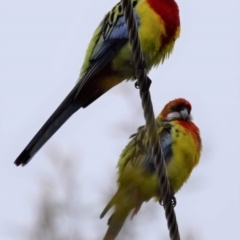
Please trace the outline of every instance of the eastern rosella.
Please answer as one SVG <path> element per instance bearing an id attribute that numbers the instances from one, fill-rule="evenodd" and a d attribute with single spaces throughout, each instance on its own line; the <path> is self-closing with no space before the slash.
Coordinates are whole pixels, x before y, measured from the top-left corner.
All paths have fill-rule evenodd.
<path id="1" fill-rule="evenodd" d="M 124 80 L 135 80 L 135 75 L 134 68 L 132 64 L 132 53 L 130 45 L 128 41 L 128 33 L 121 3 L 119 3 L 108 13 L 107 13 L 102 21 L 95 31 L 87 49 L 85 59 L 82 66 L 80 75 L 76 85 L 60 105 L 41 128 L 15 161 L 16 165 L 26 165 L 36 153 L 66 121 L 71 115 L 81 108 L 85 108 L 94 101 L 110 89 Z M 137 24 L 142 48 L 146 62 L 147 72 L 153 67 L 164 61 L 165 58 L 169 56 L 173 49 L 175 41 L 179 36 L 180 28 L 179 10 L 175 0 L 131 0 L 133 5 L 135 19 Z"/>
<path id="2" fill-rule="evenodd" d="M 114 212 L 111 216 L 108 221 L 109 226 L 106 234 L 103 240 L 110 240 L 115 239 L 124 223 L 127 216 L 132 210 L 132 217 L 138 212 L 143 202 L 148 201 L 153 197 L 161 201 L 159 193 L 158 181 L 155 169 L 154 160 L 151 150 L 148 146 L 148 135 L 145 126 L 139 128 L 137 133 L 132 135 L 130 141 L 125 148 L 120 156 L 118 164 L 118 190 L 104 209 L 100 217 L 102 218 L 112 206 L 114 208 Z M 156 120 L 159 138 L 164 156 L 168 178 L 170 183 L 171 190 L 175 193 L 181 188 L 183 184 L 189 177 L 193 169 L 199 162 L 202 145 L 198 127 L 191 121 L 191 105 L 187 100 L 180 98 L 169 102 L 163 109 Z"/>

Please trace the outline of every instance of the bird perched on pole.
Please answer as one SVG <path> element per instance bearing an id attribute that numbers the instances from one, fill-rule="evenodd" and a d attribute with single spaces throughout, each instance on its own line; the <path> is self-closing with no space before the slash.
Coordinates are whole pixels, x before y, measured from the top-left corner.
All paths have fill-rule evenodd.
<path id="1" fill-rule="evenodd" d="M 124 80 L 135 80 L 135 74 L 134 67 L 132 63 L 132 54 L 126 23 L 121 3 L 118 3 L 111 11 L 107 13 L 102 21 L 95 31 L 87 49 L 85 59 L 82 66 L 79 78 L 75 86 L 26 147 L 18 157 L 15 162 L 16 165 L 26 165 L 39 150 L 66 121 L 71 115 L 81 108 L 85 108 L 110 89 Z M 134 10 L 134 15 L 137 25 L 142 48 L 145 59 L 147 72 L 153 67 L 164 61 L 170 54 L 173 49 L 175 41 L 179 36 L 180 28 L 179 10 L 175 0 L 131 0 Z"/>
<path id="2" fill-rule="evenodd" d="M 118 190 L 107 205 L 100 216 L 102 219 L 110 208 L 114 207 L 114 212 L 108 220 L 109 227 L 103 240 L 113 240 L 118 234 L 126 219 L 130 212 L 132 217 L 139 211 L 143 202 L 147 201 L 154 197 L 161 202 L 161 197 L 159 192 L 158 179 L 156 172 L 153 155 L 149 145 L 149 139 L 145 126 L 139 128 L 137 133 L 132 135 L 130 141 L 125 148 L 120 156 L 118 164 Z M 156 123 L 159 137 L 166 166 L 167 175 L 173 195 L 178 191 L 189 177 L 193 169 L 199 162 L 202 146 L 200 134 L 198 127 L 192 122 L 191 111 L 191 105 L 187 100 L 180 98 L 167 103 L 159 115 L 156 119 Z"/>

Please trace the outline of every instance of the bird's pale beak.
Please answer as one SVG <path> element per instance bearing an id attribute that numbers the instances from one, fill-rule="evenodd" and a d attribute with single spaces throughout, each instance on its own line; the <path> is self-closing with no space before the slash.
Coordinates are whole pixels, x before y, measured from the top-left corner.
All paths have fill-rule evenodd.
<path id="1" fill-rule="evenodd" d="M 186 120 L 189 116 L 188 110 L 186 109 L 184 109 L 181 111 L 180 112 L 182 119 Z"/>

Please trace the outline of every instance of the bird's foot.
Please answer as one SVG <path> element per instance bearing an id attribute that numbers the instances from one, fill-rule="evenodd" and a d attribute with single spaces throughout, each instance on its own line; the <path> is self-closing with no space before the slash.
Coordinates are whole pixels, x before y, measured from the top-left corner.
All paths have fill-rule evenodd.
<path id="1" fill-rule="evenodd" d="M 176 196 L 172 196 L 171 198 L 172 206 L 175 207 L 176 207 L 177 203 L 177 201 L 175 197 Z M 159 200 L 159 203 L 162 207 L 163 205 L 163 201 L 161 200 Z"/>
<path id="2" fill-rule="evenodd" d="M 151 85 L 152 81 L 147 75 L 147 77 L 146 82 L 145 82 L 143 90 L 146 91 L 148 91 Z M 139 89 L 139 85 L 137 80 L 135 83 L 136 84 L 134 84 L 136 89 Z"/>
<path id="3" fill-rule="evenodd" d="M 137 80 L 134 85 L 136 89 L 140 89 L 139 88 L 138 80 Z"/>

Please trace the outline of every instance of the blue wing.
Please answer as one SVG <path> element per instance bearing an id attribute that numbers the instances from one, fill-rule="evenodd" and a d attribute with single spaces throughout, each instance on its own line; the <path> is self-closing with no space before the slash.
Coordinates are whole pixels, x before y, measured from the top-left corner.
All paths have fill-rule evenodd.
<path id="1" fill-rule="evenodd" d="M 161 134 L 160 138 L 160 142 L 162 149 L 164 157 L 166 164 L 169 162 L 171 158 L 173 153 L 172 152 L 172 139 L 171 132 L 169 131 L 165 131 Z"/>
<path id="2" fill-rule="evenodd" d="M 90 64 L 85 73 L 83 77 L 78 83 L 78 89 L 77 94 L 88 81 L 91 77 L 97 73 L 112 60 L 123 46 L 127 43 L 129 38 L 128 35 L 127 26 L 125 22 L 125 18 L 122 9 L 121 3 L 118 3 L 105 17 L 101 23 L 99 27 L 101 30 L 98 37 L 92 53 L 89 60 Z M 140 20 L 137 14 L 134 9 L 134 15 L 138 27 L 140 25 Z M 137 0 L 133 2 L 133 8 L 137 4 Z"/>
<path id="3" fill-rule="evenodd" d="M 151 173 L 155 171 L 155 167 L 154 158 L 151 150 L 148 146 L 149 143 L 147 134 L 145 126 L 143 126 L 138 129 L 138 133 L 132 135 L 130 138 L 132 138 L 132 141 L 130 142 L 131 148 L 133 147 L 134 151 L 132 158 L 133 159 L 129 159 L 132 163 L 133 165 L 138 164 L 142 164 L 146 170 L 146 171 Z M 171 133 L 172 125 L 168 123 L 156 122 L 161 125 L 157 126 L 161 129 L 159 135 L 159 140 L 161 145 L 164 158 L 166 165 L 171 160 L 173 152 L 172 151 L 172 144 L 173 142 Z"/>
<path id="4" fill-rule="evenodd" d="M 121 47 L 120 48 L 128 41 L 129 37 L 124 15 L 122 8 L 121 2 L 119 2 L 105 17 L 103 21 L 102 21 L 100 25 L 101 31 L 100 35 L 93 50 L 92 54 L 90 58 L 90 61 L 98 60 L 110 50 L 112 50 L 112 48 L 119 50 L 119 46 Z M 140 20 L 135 10 L 134 8 L 134 16 L 138 27 L 140 23 Z M 133 2 L 133 9 L 136 5 L 138 1 L 136 0 L 134 1 Z"/>
<path id="5" fill-rule="evenodd" d="M 136 166 L 140 164 L 144 166 L 144 168 L 147 172 L 151 173 L 155 171 L 155 167 L 154 158 L 151 150 L 148 146 L 149 143 L 148 138 L 149 140 L 146 130 L 145 126 L 141 126 L 140 128 L 139 126 L 138 132 L 130 136 L 132 139 L 126 147 L 121 156 L 124 157 L 124 155 L 130 151 L 132 151 L 132 154 L 131 154 L 126 158 L 125 165 L 127 165 L 128 161 L 131 161 L 131 164 Z M 158 128 L 160 132 L 159 133 L 159 140 L 161 145 L 164 158 L 166 164 L 168 164 L 172 157 L 173 152 L 172 151 L 172 142 L 173 144 L 172 136 L 171 132 L 172 126 L 170 123 L 166 122 L 157 121 Z M 132 150 L 133 148 L 134 150 L 133 152 Z"/>
<path id="6" fill-rule="evenodd" d="M 172 156 L 172 141 L 171 130 L 171 126 L 168 124 L 161 132 L 159 135 L 159 140 L 161 145 L 164 158 L 166 164 L 171 160 Z M 145 158 L 143 162 L 145 169 L 149 172 L 153 172 L 155 171 L 155 167 L 154 158 L 151 151 L 148 150 L 150 149 L 145 149 L 145 151 L 148 151 L 141 157 Z"/>

